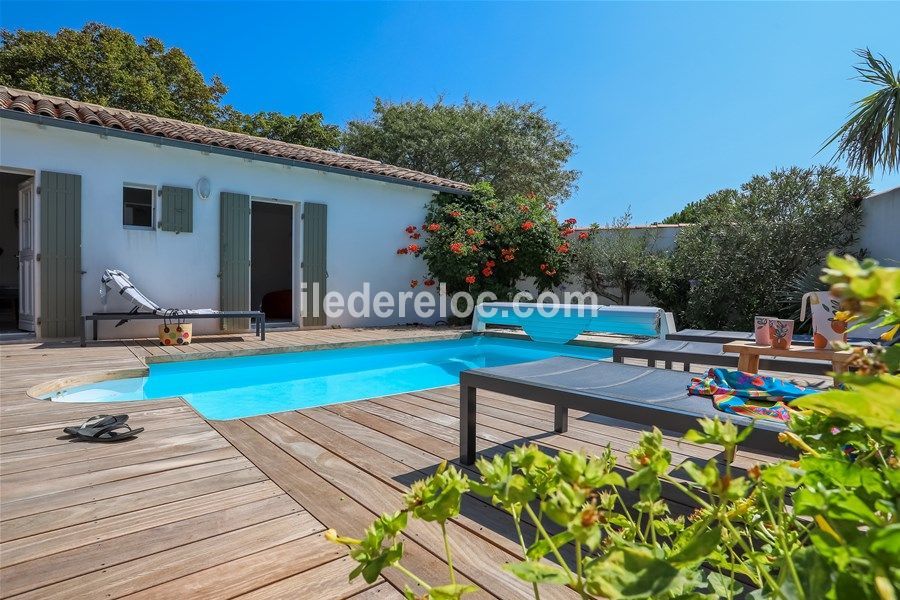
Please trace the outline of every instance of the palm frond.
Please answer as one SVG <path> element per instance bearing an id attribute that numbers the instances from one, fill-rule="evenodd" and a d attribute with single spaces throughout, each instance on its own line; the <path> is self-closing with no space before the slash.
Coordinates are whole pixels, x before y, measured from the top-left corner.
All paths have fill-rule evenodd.
<path id="1" fill-rule="evenodd" d="M 879 88 L 856 103 L 846 123 L 833 134 L 823 145 L 820 151 L 837 141 L 838 146 L 832 161 L 843 158 L 851 170 L 863 171 L 872 176 L 877 166 L 885 173 L 900 170 L 900 71 L 895 72 L 891 63 L 884 55 L 876 56 L 868 48 L 854 51 L 864 62 L 854 67 L 857 72 L 856 79 Z"/>

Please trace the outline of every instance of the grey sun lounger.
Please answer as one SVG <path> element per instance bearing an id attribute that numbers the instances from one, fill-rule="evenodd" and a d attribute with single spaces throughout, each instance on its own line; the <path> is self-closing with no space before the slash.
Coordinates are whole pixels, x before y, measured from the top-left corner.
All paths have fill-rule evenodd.
<path id="1" fill-rule="evenodd" d="M 476 429 L 477 389 L 487 390 L 554 406 L 554 429 L 558 434 L 567 431 L 568 409 L 579 410 L 646 426 L 681 432 L 697 427 L 697 419 L 704 417 L 726 418 L 740 426 L 750 425 L 751 419 L 743 416 L 727 414 L 715 409 L 709 398 L 688 395 L 686 388 L 692 378 L 690 373 L 566 357 L 554 357 L 538 361 L 465 371 L 460 374 L 460 460 L 462 464 L 472 464 L 476 457 Z M 786 454 L 786 447 L 777 440 L 777 434 L 785 430 L 785 425 L 772 421 L 757 421 L 754 430 L 741 446 L 771 453 Z"/>
<path id="2" fill-rule="evenodd" d="M 689 370 L 691 364 L 700 364 L 735 368 L 738 364 L 739 354 L 723 352 L 722 342 L 715 343 L 709 342 L 667 340 L 652 340 L 631 345 L 623 345 L 613 348 L 613 361 L 622 363 L 625 358 L 647 360 L 647 366 L 655 366 L 657 361 L 663 361 L 666 369 L 671 369 L 673 362 L 683 363 L 685 372 Z M 823 375 L 832 370 L 832 364 L 826 361 L 789 358 L 771 358 L 761 357 L 760 368 L 765 370 L 814 375 Z"/>
<path id="3" fill-rule="evenodd" d="M 686 329 L 667 334 L 664 339 L 670 340 L 696 342 L 706 342 L 722 344 L 734 341 L 751 341 L 755 340 L 753 332 L 718 330 Z M 862 329 L 850 332 L 847 338 L 850 343 L 879 343 L 878 337 L 879 331 L 872 332 L 870 327 L 868 331 Z M 807 334 L 793 334 L 792 343 L 799 345 L 813 345 L 812 336 Z"/>

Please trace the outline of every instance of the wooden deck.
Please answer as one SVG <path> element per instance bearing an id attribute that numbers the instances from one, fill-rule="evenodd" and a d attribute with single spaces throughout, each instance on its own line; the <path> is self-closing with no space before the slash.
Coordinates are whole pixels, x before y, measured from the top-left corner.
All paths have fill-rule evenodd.
<path id="1" fill-rule="evenodd" d="M 445 333 L 423 329 L 272 331 L 265 343 L 238 336 L 201 337 L 189 348 L 162 348 L 149 341 L 134 340 L 94 343 L 83 349 L 74 344 L 19 344 L 0 346 L 0 597 L 59 598 L 82 594 L 101 597 L 180 598 L 398 598 L 407 581 L 392 570 L 370 587 L 360 579 L 347 583 L 353 563 L 320 535 L 329 526 L 356 536 L 380 513 L 397 510 L 409 485 L 458 455 L 458 401 L 455 387 L 232 421 L 206 421 L 179 399 L 112 405 L 50 403 L 28 399 L 23 392 L 36 383 L 76 373 L 142 366 L 144 357 L 164 352 L 201 352 L 435 335 Z M 574 448 L 600 452 L 608 443 L 621 458 L 641 432 L 632 425 L 572 412 L 568 434 L 552 434 L 551 407 L 484 392 L 479 394 L 479 450 L 490 454 L 531 439 L 550 450 Z M 462 515 L 448 525 L 458 573 L 484 590 L 480 597 L 518 598 L 530 596 L 530 588 L 499 569 L 500 564 L 520 557 L 508 517 L 486 502 L 466 497 Z M 59 437 L 63 425 L 78 423 L 89 415 L 124 410 L 131 415 L 130 423 L 147 429 L 138 439 L 113 445 L 77 443 Z M 405 565 L 431 582 L 447 581 L 437 529 L 412 521 L 407 534 Z M 676 461 L 714 456 L 711 450 L 678 442 L 674 436 L 667 439 Z M 546 588 L 543 598 L 574 597 L 567 590 Z M 741 455 L 737 464 L 745 467 L 763 457 Z"/>

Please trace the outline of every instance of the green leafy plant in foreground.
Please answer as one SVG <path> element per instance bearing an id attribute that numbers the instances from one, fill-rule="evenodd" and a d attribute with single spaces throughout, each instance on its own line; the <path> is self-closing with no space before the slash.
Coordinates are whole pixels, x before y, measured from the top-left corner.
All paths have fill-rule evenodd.
<path id="1" fill-rule="evenodd" d="M 451 555 L 446 523 L 459 515 L 463 494 L 473 493 L 507 512 L 514 524 L 522 552 L 502 568 L 532 586 L 535 599 L 547 585 L 568 586 L 583 598 L 638 599 L 687 599 L 739 598 L 896 600 L 900 584 L 900 380 L 890 351 L 859 358 L 857 371 L 841 378 L 844 387 L 795 400 L 798 409 L 781 441 L 798 451 L 798 459 L 753 466 L 744 473 L 732 468 L 730 459 L 750 431 L 718 419 L 703 419 L 683 437 L 687 442 L 719 446 L 725 453 L 724 467 L 712 459 L 704 464 L 688 461 L 676 466 L 659 430 L 645 433 L 622 465 L 610 448 L 599 456 L 563 451 L 552 457 L 530 444 L 476 463 L 477 478 L 443 463 L 434 475 L 414 484 L 405 497 L 406 507 L 395 514 L 378 517 L 360 541 L 328 531 L 327 538 L 349 547 L 351 557 L 359 563 L 351 575 L 372 582 L 388 567 L 399 571 L 418 588 L 405 590 L 407 598 L 454 599 L 478 588 L 464 582 Z M 900 278 L 894 270 L 832 256 L 824 278 L 844 301 L 857 323 L 877 319 L 886 325 L 900 323 Z M 450 583 L 434 585 L 402 566 L 404 530 L 409 517 L 439 524 L 443 538 Z M 691 515 L 677 514 L 672 493 L 689 498 L 696 508 Z"/>

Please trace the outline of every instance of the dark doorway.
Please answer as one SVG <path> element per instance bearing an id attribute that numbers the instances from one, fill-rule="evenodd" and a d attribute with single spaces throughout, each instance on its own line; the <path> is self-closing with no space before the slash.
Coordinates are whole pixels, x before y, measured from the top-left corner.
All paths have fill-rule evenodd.
<path id="1" fill-rule="evenodd" d="M 251 307 L 265 311 L 267 322 L 291 323 L 293 319 L 293 205 L 262 201 L 253 201 L 251 205 Z"/>
<path id="2" fill-rule="evenodd" d="M 11 333 L 25 330 L 34 331 L 33 307 L 34 297 L 33 261 L 29 262 L 29 256 L 23 256 L 20 248 L 21 238 L 21 220 L 24 215 L 27 221 L 25 225 L 31 228 L 33 224 L 29 215 L 33 205 L 33 176 L 6 172 L 0 172 L 0 333 Z M 22 307 L 20 268 L 20 261 L 25 261 L 31 275 L 23 279 L 30 288 L 25 290 L 27 307 Z M 20 194 L 26 203 L 31 202 L 30 206 L 26 204 L 27 215 L 20 214 Z M 27 308 L 26 313 L 30 313 L 30 318 L 20 319 L 20 313 L 23 308 Z M 26 245 L 33 246 L 33 238 L 27 238 Z M 34 250 L 26 247 L 26 254 Z"/>

